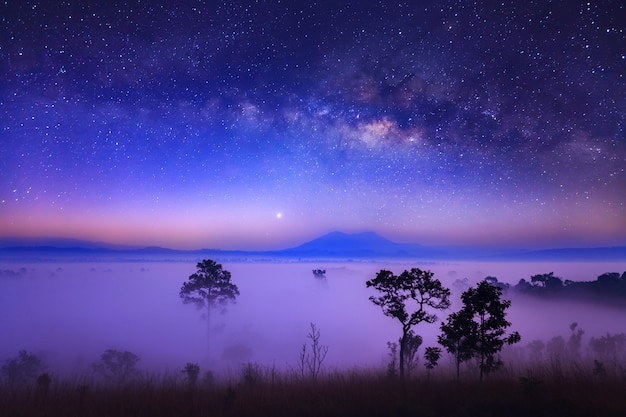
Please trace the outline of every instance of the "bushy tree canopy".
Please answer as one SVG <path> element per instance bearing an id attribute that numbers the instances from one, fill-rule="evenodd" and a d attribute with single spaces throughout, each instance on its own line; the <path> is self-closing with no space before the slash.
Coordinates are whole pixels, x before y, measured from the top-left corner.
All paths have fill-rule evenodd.
<path id="1" fill-rule="evenodd" d="M 531 281 L 534 285 L 538 285 L 543 287 L 548 288 L 554 289 L 563 287 L 563 281 L 560 277 L 554 276 L 553 272 L 545 274 L 539 274 L 531 276 Z"/>
<path id="2" fill-rule="evenodd" d="M 471 312 L 465 309 L 463 309 L 458 312 L 452 313 L 448 316 L 447 321 L 441 323 L 441 333 L 438 337 L 438 343 L 444 347 L 448 352 L 454 356 L 456 365 L 457 379 L 460 377 L 460 364 L 465 361 L 471 359 L 474 355 L 474 346 L 475 342 L 472 338 L 476 332 L 475 325 Z"/>
<path id="3" fill-rule="evenodd" d="M 520 342 L 520 336 L 517 331 L 506 336 L 506 329 L 512 324 L 506 320 L 506 310 L 510 307 L 511 301 L 502 299 L 502 288 L 492 285 L 486 281 L 482 281 L 475 288 L 471 287 L 462 294 L 463 307 L 459 312 L 450 314 L 447 323 L 442 323 L 441 327 L 442 331 L 439 341 L 449 352 L 454 354 L 457 359 L 457 372 L 460 361 L 475 357 L 479 359 L 480 379 L 483 380 L 483 374 L 497 369 L 502 363 L 498 355 L 504 345 Z"/>
<path id="4" fill-rule="evenodd" d="M 180 296 L 185 304 L 191 303 L 200 308 L 206 307 L 210 309 L 216 306 L 220 306 L 224 307 L 228 302 L 234 302 L 235 298 L 240 294 L 237 286 L 231 282 L 231 276 L 230 272 L 223 269 L 221 265 L 212 260 L 204 260 L 197 264 L 197 272 L 191 275 L 188 281 L 184 282 L 180 291 Z"/>
<path id="5" fill-rule="evenodd" d="M 407 343 L 411 335 L 411 328 L 421 322 L 433 323 L 438 319 L 433 310 L 442 310 L 450 307 L 450 290 L 444 287 L 439 280 L 433 278 L 434 274 L 430 271 L 424 271 L 418 268 L 413 268 L 409 271 L 406 270 L 397 276 L 388 270 L 382 270 L 378 272 L 375 278 L 366 282 L 367 287 L 373 287 L 381 295 L 368 297 L 372 302 L 381 307 L 384 315 L 397 319 L 402 325 L 403 332 L 400 341 L 400 375 L 404 377 L 404 367 L 406 356 Z"/>

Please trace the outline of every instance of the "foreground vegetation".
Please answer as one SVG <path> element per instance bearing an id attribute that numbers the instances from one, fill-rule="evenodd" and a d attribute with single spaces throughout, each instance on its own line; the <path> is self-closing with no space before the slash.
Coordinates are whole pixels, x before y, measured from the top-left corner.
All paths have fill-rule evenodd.
<path id="1" fill-rule="evenodd" d="M 292 373 L 283 373 L 249 364 L 243 367 L 239 375 L 191 384 L 180 376 L 144 376 L 125 383 L 105 384 L 78 378 L 72 381 L 57 381 L 54 377 L 50 386 L 26 385 L 22 386 L 0 385 L 0 409 L 3 416 L 247 416 L 555 416 L 623 416 L 626 412 L 626 382 L 623 372 L 616 369 L 600 374 L 573 364 L 565 366 L 555 362 L 541 367 L 516 370 L 503 368 L 480 383 L 473 375 L 467 374 L 458 381 L 454 370 L 439 369 L 428 375 L 424 369 L 418 375 L 403 382 L 398 378 L 390 378 L 385 372 L 351 371 L 322 373 L 315 381 Z"/>

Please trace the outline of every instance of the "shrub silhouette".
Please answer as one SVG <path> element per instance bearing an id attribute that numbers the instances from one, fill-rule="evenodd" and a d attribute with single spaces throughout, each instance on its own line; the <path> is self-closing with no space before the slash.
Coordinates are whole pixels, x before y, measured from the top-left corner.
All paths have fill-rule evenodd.
<path id="1" fill-rule="evenodd" d="M 100 361 L 94 364 L 93 368 L 95 372 L 101 375 L 106 379 L 115 383 L 121 383 L 138 376 L 140 372 L 136 369 L 136 365 L 140 358 L 132 352 L 126 351 L 119 351 L 112 349 L 107 349 L 101 356 Z"/>
<path id="2" fill-rule="evenodd" d="M 34 381 L 37 376 L 46 368 L 46 366 L 42 359 L 36 355 L 25 350 L 20 350 L 16 358 L 11 358 L 6 360 L 1 369 L 2 374 L 11 385 L 22 385 Z"/>

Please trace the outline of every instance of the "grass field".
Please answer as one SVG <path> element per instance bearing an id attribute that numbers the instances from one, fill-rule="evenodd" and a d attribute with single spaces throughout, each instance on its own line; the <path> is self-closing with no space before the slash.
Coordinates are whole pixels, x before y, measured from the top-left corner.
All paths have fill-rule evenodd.
<path id="1" fill-rule="evenodd" d="M 514 369 L 507 367 L 489 376 L 483 383 L 479 383 L 475 375 L 467 370 L 458 381 L 451 370 L 437 367 L 430 377 L 421 368 L 416 376 L 402 383 L 398 378 L 390 378 L 383 372 L 360 370 L 322 373 L 315 381 L 286 372 L 278 372 L 251 364 L 244 366 L 239 374 L 221 377 L 212 382 L 199 382 L 193 387 L 180 375 L 144 376 L 124 384 L 105 384 L 84 378 L 63 380 L 53 377 L 48 389 L 30 385 L 19 387 L 0 385 L 0 415 L 9 417 L 78 416 L 189 416 L 490 416 L 626 416 L 626 380 L 622 371 L 612 368 L 601 374 L 573 363 L 566 366 L 553 363 L 532 368 Z"/>

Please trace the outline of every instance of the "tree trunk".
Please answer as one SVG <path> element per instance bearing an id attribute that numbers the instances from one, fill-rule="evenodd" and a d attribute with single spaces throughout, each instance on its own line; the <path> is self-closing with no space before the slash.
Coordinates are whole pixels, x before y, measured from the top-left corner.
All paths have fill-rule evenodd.
<path id="1" fill-rule="evenodd" d="M 480 370 L 480 375 L 479 379 L 482 384 L 483 379 L 483 375 L 484 361 L 484 356 L 481 352 Z"/>
<path id="2" fill-rule="evenodd" d="M 479 330 L 480 334 L 480 352 L 481 356 L 480 365 L 480 377 L 479 379 L 482 384 L 483 379 L 485 354 L 485 334 L 484 336 L 485 330 L 485 314 L 481 311 L 480 318 L 480 326 Z"/>
<path id="3" fill-rule="evenodd" d="M 210 318 L 211 306 L 208 302 L 207 305 L 207 358 L 209 365 L 211 362 L 210 346 L 211 338 L 210 334 L 211 332 L 211 325 Z"/>
<path id="4" fill-rule="evenodd" d="M 211 344 L 210 346 L 211 338 L 211 326 L 210 317 L 211 309 L 213 305 L 214 299 L 212 292 L 212 288 L 208 288 L 206 297 L 207 311 L 207 361 L 210 367 L 211 363 Z"/>
<path id="5" fill-rule="evenodd" d="M 403 335 L 400 341 L 399 363 L 399 367 L 401 380 L 404 380 L 404 361 L 405 349 L 406 339 L 408 331 L 407 330 L 403 330 Z"/>
<path id="6" fill-rule="evenodd" d="M 457 381 L 461 380 L 460 379 L 460 365 L 461 361 L 460 360 L 460 353 L 457 351 L 456 361 L 456 365 Z"/>

